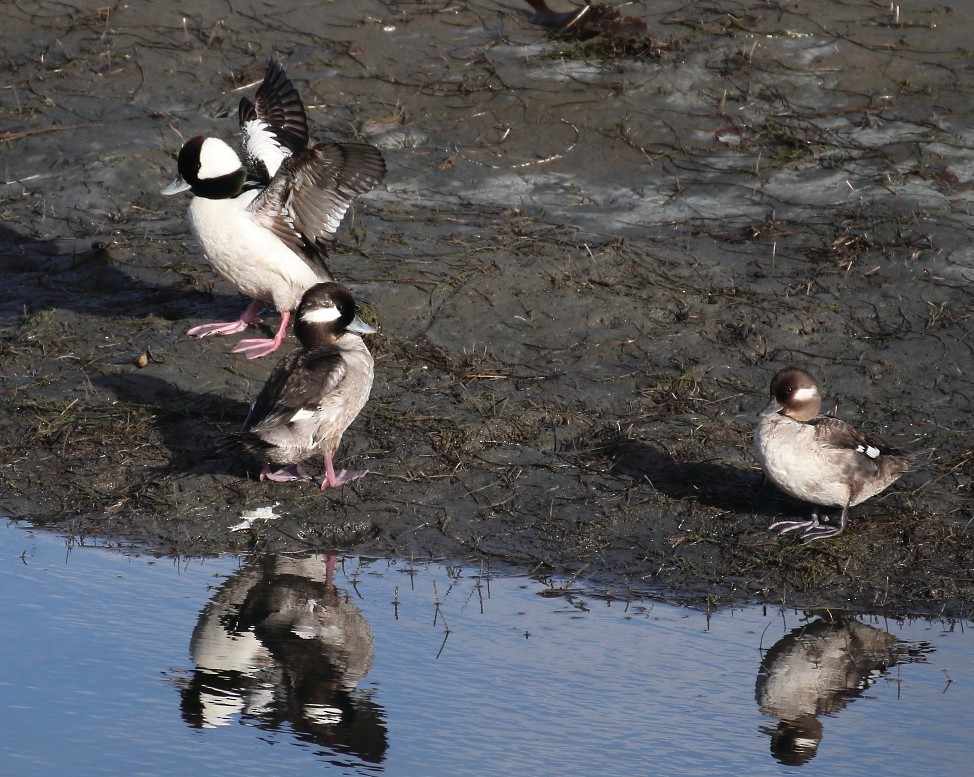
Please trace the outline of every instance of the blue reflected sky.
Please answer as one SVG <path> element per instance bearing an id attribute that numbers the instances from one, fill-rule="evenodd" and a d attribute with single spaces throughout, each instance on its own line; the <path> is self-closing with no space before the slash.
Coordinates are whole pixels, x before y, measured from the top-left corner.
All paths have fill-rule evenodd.
<path id="1" fill-rule="evenodd" d="M 863 619 L 837 627 L 758 606 L 709 615 L 656 602 L 605 601 L 591 596 L 543 597 L 544 584 L 522 577 L 484 577 L 481 569 L 350 558 L 339 560 L 330 580 L 324 560 L 156 559 L 98 547 L 69 547 L 63 538 L 5 523 L 0 524 L 0 589 L 3 593 L 0 758 L 9 774 L 251 775 L 270 774 L 512 775 L 755 774 L 971 774 L 969 712 L 974 706 L 974 657 L 965 623 Z M 812 687 L 829 667 L 850 687 L 828 691 Z M 798 758 L 773 757 L 772 742 L 798 747 Z M 219 715 L 208 704 L 220 694 L 225 704 Z M 776 716 L 788 714 L 800 722 L 784 727 Z"/>

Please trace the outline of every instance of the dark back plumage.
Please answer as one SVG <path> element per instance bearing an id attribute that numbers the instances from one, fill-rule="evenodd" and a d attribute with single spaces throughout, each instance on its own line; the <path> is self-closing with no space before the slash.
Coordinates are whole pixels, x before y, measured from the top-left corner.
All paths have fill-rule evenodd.
<path id="1" fill-rule="evenodd" d="M 807 422 L 815 428 L 816 436 L 826 446 L 831 449 L 850 452 L 856 454 L 854 461 L 855 473 L 859 479 L 874 478 L 885 481 L 894 479 L 908 470 L 911 464 L 911 457 L 904 454 L 875 435 L 864 433 L 841 419 L 826 415 L 820 415 Z"/>
<path id="2" fill-rule="evenodd" d="M 252 406 L 241 430 L 243 434 L 262 431 L 291 422 L 296 414 L 304 410 L 311 411 L 316 408 L 322 397 L 334 389 L 345 376 L 346 370 L 340 349 L 333 345 L 322 345 L 311 349 L 299 348 L 292 351 L 278 362 Z M 259 439 L 246 438 L 245 442 L 255 443 L 258 448 L 263 448 Z M 254 453 L 259 452 L 251 445 L 245 445 Z"/>

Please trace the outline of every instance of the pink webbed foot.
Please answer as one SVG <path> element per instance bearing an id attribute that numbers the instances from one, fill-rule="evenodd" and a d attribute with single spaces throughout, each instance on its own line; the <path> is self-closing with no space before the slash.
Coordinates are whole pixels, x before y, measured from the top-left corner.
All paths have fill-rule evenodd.
<path id="1" fill-rule="evenodd" d="M 337 487 L 353 481 L 362 478 L 368 474 L 368 470 L 359 471 L 349 470 L 343 470 L 336 475 L 333 467 L 332 456 L 327 451 L 324 455 L 325 472 L 320 484 L 321 491 L 327 488 Z"/>
<path id="2" fill-rule="evenodd" d="M 273 471 L 272 472 L 269 464 L 266 463 L 260 475 L 261 482 L 266 479 L 276 482 L 288 482 L 296 480 L 312 480 L 311 476 L 305 471 L 301 464 L 292 465 Z"/>
<path id="3" fill-rule="evenodd" d="M 256 299 L 241 315 L 237 321 L 205 324 L 194 327 L 187 331 L 187 335 L 201 338 L 213 335 L 219 335 L 223 336 L 237 333 L 244 330 L 249 325 L 253 323 L 260 323 L 260 319 L 257 315 L 264 303 Z"/>
<path id="4" fill-rule="evenodd" d="M 271 339 L 247 339 L 239 341 L 232 353 L 244 353 L 248 359 L 257 359 L 274 352 L 279 348 L 286 336 L 287 328 L 290 317 L 290 311 L 283 311 L 281 321 L 277 334 Z"/>
<path id="5" fill-rule="evenodd" d="M 216 323 L 205 324 L 194 327 L 187 331 L 187 335 L 201 338 L 213 335 L 227 335 L 234 334 L 243 330 L 248 326 L 242 319 L 234 322 Z"/>
<path id="6" fill-rule="evenodd" d="M 337 487 L 341 486 L 358 479 L 365 477 L 370 472 L 367 470 L 358 471 L 350 470 L 343 470 L 336 474 L 333 472 L 333 476 L 330 480 L 327 475 L 321 478 L 320 489 L 324 490 L 328 488 Z"/>

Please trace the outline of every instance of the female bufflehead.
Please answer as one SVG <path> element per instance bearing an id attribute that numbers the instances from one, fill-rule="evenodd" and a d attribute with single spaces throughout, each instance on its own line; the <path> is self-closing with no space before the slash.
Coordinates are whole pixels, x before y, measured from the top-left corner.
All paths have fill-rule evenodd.
<path id="1" fill-rule="evenodd" d="M 769 480 L 786 493 L 817 505 L 843 508 L 838 525 L 820 522 L 818 514 L 805 521 L 779 521 L 769 527 L 782 533 L 799 529 L 805 541 L 840 535 L 846 526 L 848 509 L 881 492 L 908 470 L 917 454 L 902 455 L 876 439 L 864 435 L 849 424 L 835 417 L 820 414 L 821 398 L 815 378 L 808 371 L 792 366 L 780 370 L 771 381 L 769 404 L 760 414 L 754 437 L 753 453 Z"/>
<path id="2" fill-rule="evenodd" d="M 259 321 L 256 314 L 269 301 L 281 312 L 281 324 L 274 338 L 242 340 L 233 350 L 254 359 L 275 351 L 283 341 L 291 313 L 307 289 L 317 283 L 334 280 L 325 262 L 338 228 L 354 197 L 372 190 L 386 174 L 381 153 L 371 145 L 354 143 L 321 143 L 310 147 L 305 112 L 299 96 L 281 67 L 272 61 L 253 102 L 243 97 L 239 111 L 246 166 L 228 144 L 217 138 L 194 137 L 183 145 L 178 158 L 178 177 L 161 192 L 167 196 L 189 189 L 195 195 L 189 209 L 191 229 L 213 268 L 244 295 L 256 298 L 236 322 L 204 324 L 187 331 L 197 337 L 234 334 Z"/>
<path id="3" fill-rule="evenodd" d="M 331 282 L 315 285 L 306 291 L 295 315 L 295 333 L 301 345 L 292 351 L 277 364 L 251 408 L 241 432 L 236 436 L 244 448 L 266 461 L 285 466 L 275 472 L 266 464 L 260 477 L 280 481 L 309 478 L 300 463 L 320 451 L 324 457 L 324 476 L 321 489 L 338 486 L 364 476 L 368 471 L 343 471 L 335 475 L 333 457 L 343 433 L 367 402 L 373 380 L 373 358 L 359 335 L 376 331 L 355 316 L 355 303 L 349 291 L 339 284 Z"/>

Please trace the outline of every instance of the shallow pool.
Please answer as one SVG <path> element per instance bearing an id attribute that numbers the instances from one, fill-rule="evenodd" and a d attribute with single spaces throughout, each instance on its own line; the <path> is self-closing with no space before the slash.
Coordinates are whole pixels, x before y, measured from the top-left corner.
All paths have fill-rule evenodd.
<path id="1" fill-rule="evenodd" d="M 756 606 L 707 614 L 654 601 L 607 600 L 590 592 L 556 590 L 566 582 L 499 576 L 486 569 L 363 558 L 157 559 L 103 547 L 73 545 L 62 538 L 6 522 L 0 524 L 0 587 L 3 604 L 0 753 L 4 773 L 23 775 L 241 775 L 340 774 L 447 775 L 823 774 L 866 775 L 971 775 L 970 710 L 974 708 L 974 647 L 965 622 L 831 619 Z"/>

